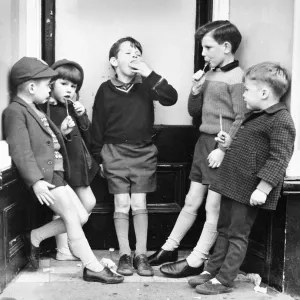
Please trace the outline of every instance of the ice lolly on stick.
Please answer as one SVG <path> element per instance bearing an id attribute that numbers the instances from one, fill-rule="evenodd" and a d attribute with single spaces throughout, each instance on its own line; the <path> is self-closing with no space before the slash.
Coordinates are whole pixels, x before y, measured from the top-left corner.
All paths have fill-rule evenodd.
<path id="1" fill-rule="evenodd" d="M 219 115 L 220 127 L 220 131 L 223 131 L 222 120 L 222 114 Z"/>
<path id="2" fill-rule="evenodd" d="M 209 62 L 205 62 L 205 64 L 203 70 L 200 70 L 198 71 L 193 75 L 193 79 L 196 81 L 200 81 L 205 74 L 205 71 L 207 67 L 209 64 Z"/>

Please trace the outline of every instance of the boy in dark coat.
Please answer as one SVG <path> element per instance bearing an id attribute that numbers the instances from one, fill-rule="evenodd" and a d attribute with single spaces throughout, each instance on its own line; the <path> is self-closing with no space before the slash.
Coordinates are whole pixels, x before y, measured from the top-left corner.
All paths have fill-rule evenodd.
<path id="1" fill-rule="evenodd" d="M 128 237 L 129 227 L 129 210 L 132 209 L 133 220 L 136 238 L 136 248 L 133 262 L 138 274 L 142 276 L 153 276 L 153 271 L 147 260 L 146 252 L 148 221 L 146 202 L 146 193 L 156 191 L 156 185 L 157 148 L 152 142 L 152 138 L 154 118 L 154 108 L 153 101 L 157 101 L 164 106 L 170 106 L 175 104 L 177 100 L 177 92 L 164 78 L 152 71 L 142 59 L 142 48 L 139 42 L 130 37 L 119 39 L 111 48 L 109 55 L 110 62 L 116 73 L 116 77 L 101 84 L 97 92 L 93 108 L 92 129 L 93 138 L 92 153 L 99 164 L 103 164 L 104 175 L 108 183 L 109 192 L 114 195 L 114 202 L 115 206 L 114 221 L 120 249 L 120 259 L 117 272 L 124 275 L 133 275 L 133 269 Z"/>
<path id="2" fill-rule="evenodd" d="M 248 237 L 257 215 L 259 208 L 275 211 L 282 186 L 286 169 L 293 153 L 293 148 L 295 137 L 295 127 L 285 104 L 279 101 L 289 88 L 290 80 L 287 71 L 276 63 L 264 62 L 249 68 L 245 73 L 244 78 L 245 91 L 243 95 L 245 101 L 250 111 L 246 116 L 233 141 L 227 133 L 220 132 L 217 139 L 223 142 L 223 146 L 227 149 L 225 157 L 217 175 L 217 180 L 212 184 L 211 189 L 222 194 L 221 209 L 218 224 L 218 236 L 213 254 L 204 271 L 197 277 L 190 279 L 189 284 L 195 287 L 198 293 L 207 295 L 225 293 L 232 291 L 234 280 L 245 257 L 248 243 Z"/>

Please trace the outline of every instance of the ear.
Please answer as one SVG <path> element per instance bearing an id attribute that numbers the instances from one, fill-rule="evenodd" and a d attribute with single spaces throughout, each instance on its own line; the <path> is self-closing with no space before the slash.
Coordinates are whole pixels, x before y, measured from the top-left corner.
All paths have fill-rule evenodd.
<path id="1" fill-rule="evenodd" d="M 118 62 L 116 57 L 111 57 L 110 60 L 111 65 L 115 68 L 118 66 Z"/>
<path id="2" fill-rule="evenodd" d="M 264 86 L 264 88 L 263 86 L 260 92 L 261 94 L 261 98 L 264 100 L 268 99 L 270 93 L 270 89 L 268 87 Z"/>
<path id="3" fill-rule="evenodd" d="M 27 87 L 29 93 L 33 95 L 35 92 L 35 86 L 34 82 L 30 82 Z"/>
<path id="4" fill-rule="evenodd" d="M 225 41 L 223 44 L 224 48 L 224 53 L 228 54 L 231 53 L 232 53 L 232 46 L 230 42 Z"/>

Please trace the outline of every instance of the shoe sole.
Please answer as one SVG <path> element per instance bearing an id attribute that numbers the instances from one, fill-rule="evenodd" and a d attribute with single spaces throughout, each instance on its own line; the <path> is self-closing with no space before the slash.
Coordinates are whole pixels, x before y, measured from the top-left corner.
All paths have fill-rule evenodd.
<path id="1" fill-rule="evenodd" d="M 133 275 L 133 271 L 128 271 L 127 273 L 119 270 L 118 271 L 118 268 L 116 272 L 121 275 L 126 276 L 132 276 Z"/>
<path id="2" fill-rule="evenodd" d="M 196 292 L 203 295 L 215 295 L 227 293 L 231 293 L 233 290 L 233 288 L 230 289 L 225 291 L 212 291 L 202 290 L 198 290 L 196 287 Z"/>
<path id="3" fill-rule="evenodd" d="M 96 279 L 92 278 L 87 278 L 83 277 L 83 280 L 89 282 L 98 282 L 108 284 L 116 284 L 121 283 L 125 280 L 123 279 L 119 281 L 114 281 L 108 282 L 110 281 L 101 280 L 97 278 L 98 279 L 94 278 Z"/>

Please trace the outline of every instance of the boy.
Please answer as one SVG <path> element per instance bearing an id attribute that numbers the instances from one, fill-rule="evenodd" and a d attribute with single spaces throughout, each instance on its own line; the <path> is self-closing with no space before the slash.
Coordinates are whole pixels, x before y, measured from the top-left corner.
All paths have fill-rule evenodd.
<path id="1" fill-rule="evenodd" d="M 151 139 L 154 120 L 154 100 L 165 106 L 175 105 L 177 98 L 177 92 L 166 80 L 153 71 L 149 67 L 142 59 L 142 47 L 139 42 L 130 37 L 125 37 L 114 43 L 109 52 L 109 60 L 117 76 L 103 83 L 98 90 L 93 107 L 92 130 L 93 141 L 92 148 L 92 153 L 99 164 L 103 164 L 104 175 L 108 182 L 109 192 L 113 194 L 115 207 L 114 222 L 120 249 L 120 258 L 117 272 L 124 275 L 133 275 L 133 269 L 128 237 L 129 225 L 129 210 L 132 209 L 133 220 L 136 238 L 136 249 L 133 264 L 140 276 L 153 276 L 153 270 L 147 261 L 146 251 L 148 220 L 146 201 L 146 193 L 156 191 L 156 180 L 157 150 Z"/>
<path id="2" fill-rule="evenodd" d="M 233 138 L 243 117 L 246 108 L 242 97 L 243 91 L 243 85 L 242 80 L 243 72 L 234 56 L 240 44 L 242 37 L 236 26 L 227 21 L 215 21 L 198 28 L 194 38 L 201 41 L 203 49 L 202 54 L 207 64 L 209 64 L 211 70 L 205 74 L 200 70 L 193 76 L 192 87 L 188 102 L 188 109 L 191 116 L 196 117 L 201 117 L 200 136 L 195 148 L 192 166 L 189 178 L 191 182 L 190 188 L 185 200 L 185 204 L 179 215 L 173 230 L 162 248 L 152 255 L 149 259 L 150 265 L 157 265 L 177 259 L 177 249 L 182 239 L 196 220 L 198 211 L 207 193 L 205 209 L 206 213 L 206 221 L 197 245 L 187 258 L 161 266 L 160 271 L 167 276 L 174 277 L 184 277 L 201 274 L 203 268 L 203 264 L 207 257 L 211 248 L 214 244 L 217 236 L 217 223 L 219 214 L 221 195 L 209 189 L 209 185 L 215 180 L 216 174 L 225 154 L 224 148 L 215 141 L 215 136 L 220 130 L 220 113 L 223 117 L 222 127 Z"/>
<path id="3" fill-rule="evenodd" d="M 46 103 L 50 96 L 50 79 L 59 74 L 53 70 L 44 62 L 36 58 L 28 57 L 23 57 L 13 65 L 10 75 L 11 82 L 16 91 L 16 95 L 4 112 L 4 134 L 9 146 L 10 154 L 26 186 L 34 193 L 41 204 L 45 204 L 57 214 L 60 218 L 24 234 L 24 246 L 28 259 L 34 269 L 39 269 L 39 244 L 45 239 L 67 231 L 70 248 L 76 257 L 80 258 L 84 266 L 83 277 L 84 281 L 93 281 L 105 283 L 118 283 L 124 280 L 123 276 L 117 275 L 100 263 L 92 251 L 84 234 L 82 226 L 88 219 L 88 214 L 75 193 L 66 182 L 70 175 L 70 169 L 68 157 L 62 134 L 66 135 L 70 133 L 75 125 L 72 119 L 68 117 L 60 124 L 61 133 L 57 128 L 37 106 Z"/>
<path id="4" fill-rule="evenodd" d="M 285 104 L 279 101 L 289 88 L 290 80 L 287 71 L 277 64 L 270 62 L 264 62 L 249 68 L 245 73 L 244 79 L 245 91 L 243 95 L 248 108 L 252 111 L 246 115 L 237 134 L 233 140 L 225 132 L 220 132 L 217 138 L 227 150 L 224 160 L 217 175 L 217 179 L 210 188 L 222 195 L 221 208 L 218 224 L 218 236 L 213 254 L 204 272 L 189 281 L 190 285 L 196 286 L 196 291 L 201 294 L 215 294 L 231 292 L 234 280 L 243 261 L 247 250 L 248 238 L 258 212 L 259 208 L 271 210 L 275 210 L 281 190 L 286 169 L 292 155 L 295 136 L 295 127 Z"/>

